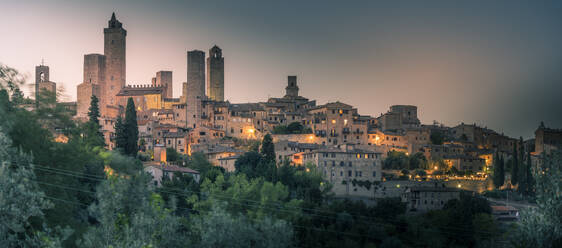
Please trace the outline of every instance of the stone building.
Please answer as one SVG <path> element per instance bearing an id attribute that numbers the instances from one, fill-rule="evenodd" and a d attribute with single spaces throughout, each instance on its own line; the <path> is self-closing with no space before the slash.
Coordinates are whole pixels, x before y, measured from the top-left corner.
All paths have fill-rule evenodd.
<path id="1" fill-rule="evenodd" d="M 157 71 L 155 79 L 152 84 L 153 87 L 160 87 L 164 88 L 164 95 L 162 95 L 166 98 L 173 98 L 173 88 L 172 71 Z"/>
<path id="2" fill-rule="evenodd" d="M 209 56 L 207 59 L 207 95 L 210 100 L 219 101 L 224 101 L 224 59 L 222 56 L 222 51 L 219 47 L 215 45 L 209 51 Z"/>
<path id="3" fill-rule="evenodd" d="M 323 176 L 325 180 L 330 182 L 333 186 L 332 191 L 338 196 L 352 196 L 373 197 L 374 192 L 370 186 L 366 187 L 361 186 L 366 184 L 371 185 L 377 182 L 381 181 L 382 157 L 380 153 L 364 150 L 356 149 L 351 146 L 345 146 L 340 149 L 327 147 L 322 149 L 313 150 L 309 152 L 303 152 L 303 164 L 311 163 L 315 165 L 317 169 Z"/>
<path id="4" fill-rule="evenodd" d="M 442 187 L 413 187 L 406 189 L 402 196 L 402 202 L 407 203 L 407 212 L 424 212 L 432 210 L 439 210 L 443 208 L 447 202 L 451 200 L 460 198 L 460 190 L 455 188 L 448 188 L 443 185 Z"/>
<path id="5" fill-rule="evenodd" d="M 542 121 L 540 125 L 535 132 L 535 147 L 533 155 L 542 155 L 543 153 L 550 154 L 554 150 L 560 150 L 562 147 L 562 129 L 554 129 L 545 127 L 544 123 Z"/>
<path id="6" fill-rule="evenodd" d="M 417 116 L 417 107 L 410 105 L 393 105 L 388 112 L 384 114 L 379 117 L 379 122 L 383 131 L 405 129 L 416 128 L 420 127 L 420 122 Z"/>
<path id="7" fill-rule="evenodd" d="M 127 31 L 123 28 L 122 23 L 117 20 L 114 12 L 111 18 L 108 22 L 108 27 L 104 29 L 104 54 L 106 59 L 105 66 L 105 87 L 102 87 L 102 101 L 105 105 L 112 106 L 116 106 L 118 105 L 114 97 L 118 94 L 121 89 L 126 86 L 126 39 Z M 116 117 L 108 111 L 106 114 L 110 117 Z"/>
<path id="8" fill-rule="evenodd" d="M 115 97 L 115 103 L 121 106 L 126 106 L 129 98 L 132 98 L 135 104 L 136 110 L 138 112 L 154 109 L 163 109 L 163 100 L 162 96 L 165 91 L 165 87 L 154 87 L 147 85 L 128 85 L 128 86 L 121 88 L 117 95 Z"/>
<path id="9" fill-rule="evenodd" d="M 102 96 L 102 93 L 105 88 L 105 65 L 106 59 L 104 55 L 98 54 L 84 54 L 83 77 L 83 82 L 77 86 L 77 117 L 82 118 L 86 118 L 90 106 L 91 96 L 94 95 L 98 98 L 98 105 L 100 108 L 100 113 L 102 112 L 102 108 L 106 108 L 102 103 L 102 99 L 107 97 Z M 104 109 L 103 113 L 105 113 Z"/>
<path id="10" fill-rule="evenodd" d="M 205 93 L 205 52 L 197 50 L 187 51 L 187 81 L 186 94 L 185 98 L 187 103 L 187 111 L 189 114 L 187 117 L 188 126 L 193 128 L 197 127 L 201 117 L 202 113 L 201 105 L 201 101 L 206 98 Z"/>

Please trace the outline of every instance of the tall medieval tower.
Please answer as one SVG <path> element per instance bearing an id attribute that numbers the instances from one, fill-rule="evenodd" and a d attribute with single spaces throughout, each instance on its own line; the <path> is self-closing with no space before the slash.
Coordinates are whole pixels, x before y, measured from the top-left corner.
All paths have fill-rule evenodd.
<path id="1" fill-rule="evenodd" d="M 108 27 L 104 29 L 104 53 L 106 61 L 105 66 L 105 84 L 102 88 L 103 93 L 104 105 L 116 106 L 117 102 L 115 97 L 126 84 L 126 39 L 127 31 L 122 27 L 122 23 L 117 20 L 114 12 L 108 23 Z"/>
<path id="2" fill-rule="evenodd" d="M 207 94 L 209 99 L 217 101 L 224 101 L 224 59 L 222 56 L 222 51 L 219 47 L 215 45 L 209 51 L 209 56 L 207 59 Z"/>
<path id="3" fill-rule="evenodd" d="M 197 128 L 197 123 L 200 121 L 202 113 L 202 108 L 201 103 L 205 98 L 205 52 L 197 50 L 187 51 L 187 94 L 186 98 L 188 115 L 187 118 L 188 125 L 193 128 Z"/>

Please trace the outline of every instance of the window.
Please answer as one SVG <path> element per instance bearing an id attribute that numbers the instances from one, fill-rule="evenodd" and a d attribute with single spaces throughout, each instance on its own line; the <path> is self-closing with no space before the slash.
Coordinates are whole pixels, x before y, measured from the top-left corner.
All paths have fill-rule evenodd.
<path id="1" fill-rule="evenodd" d="M 344 162 L 342 160 L 340 163 L 340 166 L 343 166 L 341 167 L 345 166 Z"/>
<path id="2" fill-rule="evenodd" d="M 352 162 L 350 160 L 348 163 L 349 167 L 352 167 Z"/>
<path id="3" fill-rule="evenodd" d="M 350 169 L 348 172 L 348 176 L 351 177 L 352 175 L 352 171 Z"/>
<path id="4" fill-rule="evenodd" d="M 376 172 L 375 170 L 372 174 L 373 177 L 376 177 Z"/>

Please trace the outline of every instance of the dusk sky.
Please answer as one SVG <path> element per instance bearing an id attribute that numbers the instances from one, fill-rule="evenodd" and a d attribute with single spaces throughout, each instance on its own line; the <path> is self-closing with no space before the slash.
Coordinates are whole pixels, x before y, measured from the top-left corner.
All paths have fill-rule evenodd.
<path id="1" fill-rule="evenodd" d="M 2 30 L 0 42 L 0 63 L 17 69 L 27 75 L 29 84 L 34 76 L 34 68 L 43 58 L 50 69 L 50 79 L 66 89 L 66 101 L 76 100 L 76 85 L 83 81 L 83 55 L 91 53 L 103 53 L 103 30 L 113 11 L 127 31 L 127 84 L 148 84 L 158 70 L 173 70 L 174 96 L 179 98 L 182 82 L 186 81 L 186 51 L 197 49 L 207 52 L 215 44 L 222 48 L 225 59 L 225 98 L 232 103 L 266 101 L 268 97 L 283 96 L 288 75 L 297 75 L 301 95 L 316 100 L 318 104 L 339 100 L 357 107 L 360 113 L 377 116 L 387 111 L 390 105 L 403 104 L 417 105 L 421 123 L 438 122 L 453 126 L 462 122 L 479 124 L 513 137 L 531 138 L 540 121 L 551 127 L 562 128 L 562 1 L 354 1 L 350 3 L 342 1 L 186 1 L 0 1 Z M 31 88 L 27 85 L 25 89 L 28 95 Z"/>

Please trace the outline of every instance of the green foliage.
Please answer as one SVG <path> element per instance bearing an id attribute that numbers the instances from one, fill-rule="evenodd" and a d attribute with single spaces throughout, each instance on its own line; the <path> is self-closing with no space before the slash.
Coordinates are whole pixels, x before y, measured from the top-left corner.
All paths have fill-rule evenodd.
<path id="1" fill-rule="evenodd" d="M 389 169 L 400 170 L 404 169 L 408 170 L 421 169 L 425 169 L 429 167 L 429 163 L 423 154 L 419 152 L 411 155 L 411 156 L 406 155 L 406 153 L 397 151 L 390 151 L 387 154 L 387 158 L 383 162 L 383 169 Z"/>
<path id="2" fill-rule="evenodd" d="M 98 104 L 98 100 L 96 96 L 92 95 L 88 114 L 89 118 L 89 121 L 85 123 L 82 127 L 83 130 L 82 135 L 83 139 L 85 139 L 88 144 L 94 147 L 99 146 L 103 147 L 105 144 L 103 133 L 101 131 L 101 127 L 99 123 L 99 119 L 100 115 Z"/>
<path id="3" fill-rule="evenodd" d="M 288 187 L 291 198 L 302 200 L 309 203 L 316 204 L 320 204 L 328 196 L 331 189 L 330 185 L 324 183 L 322 175 L 317 170 L 314 164 L 305 165 L 307 168 L 291 166 L 289 163 L 285 163 L 277 168 L 277 180 Z M 308 173 L 306 170 L 308 167 Z"/>
<path id="4" fill-rule="evenodd" d="M 166 161 L 170 162 L 179 161 L 181 157 L 181 155 L 173 148 L 166 148 Z"/>
<path id="5" fill-rule="evenodd" d="M 42 230 L 38 230 L 34 227 L 33 221 L 41 227 L 41 223 L 44 223 L 44 210 L 54 207 L 52 203 L 48 201 L 44 193 L 40 190 L 33 172 L 33 166 L 31 162 L 31 158 L 11 147 L 11 142 L 4 134 L 0 127 L 0 246 L 5 247 L 37 247 L 41 246 L 52 247 L 60 246 L 62 241 L 69 235 L 70 230 L 64 230 L 63 235 L 58 236 L 47 227 L 42 225 Z"/>
<path id="6" fill-rule="evenodd" d="M 137 119 L 136 108 L 132 97 L 128 98 L 128 99 L 126 108 L 124 126 L 126 137 L 126 143 L 124 149 L 124 154 L 129 155 L 135 157 L 138 151 L 138 135 L 139 135 Z"/>
<path id="7" fill-rule="evenodd" d="M 173 209 L 166 209 L 160 196 L 151 192 L 147 186 L 150 179 L 142 173 L 138 173 L 126 178 L 117 176 L 103 182 L 99 187 L 96 193 L 97 202 L 90 206 L 90 211 L 99 223 L 90 227 L 79 242 L 80 247 L 184 247 L 189 241 L 186 230 L 179 217 L 172 215 Z"/>
<path id="8" fill-rule="evenodd" d="M 275 163 L 267 159 L 261 154 L 256 152 L 250 151 L 240 156 L 235 162 L 236 173 L 241 173 L 245 174 L 250 178 L 254 178 L 263 177 L 267 180 L 272 180 L 275 174 L 276 168 Z"/>
<path id="9" fill-rule="evenodd" d="M 99 121 L 100 113 L 98 103 L 99 102 L 97 97 L 94 95 L 92 95 L 88 114 L 89 118 L 89 121 L 95 123 L 99 125 Z"/>
<path id="10" fill-rule="evenodd" d="M 533 174 L 531 169 L 532 165 L 530 152 L 528 152 L 527 155 L 526 162 L 520 167 L 518 192 L 526 196 L 528 196 L 532 197 L 534 194 L 534 181 Z"/>
<path id="11" fill-rule="evenodd" d="M 271 135 L 270 134 L 266 134 L 263 139 L 261 145 L 260 153 L 262 154 L 266 162 L 271 162 L 275 163 L 276 159 L 275 150 Z"/>
<path id="12" fill-rule="evenodd" d="M 430 137 L 430 141 L 431 139 L 432 144 L 437 145 L 442 145 L 444 141 L 444 135 L 439 131 L 433 131 L 435 132 L 431 132 Z"/>
<path id="13" fill-rule="evenodd" d="M 298 122 L 293 122 L 288 125 L 281 125 L 275 126 L 272 132 L 274 134 L 303 134 L 312 133 L 311 129 L 302 125 L 302 123 Z"/>
<path id="14" fill-rule="evenodd" d="M 258 220 L 252 221 L 243 215 L 231 214 L 220 207 L 220 205 L 215 205 L 209 212 L 197 217 L 194 219 L 193 230 L 198 238 L 194 245 L 197 247 L 238 247 L 242 248 L 249 247 L 279 247 L 292 247 L 293 230 L 291 225 L 285 221 L 266 217 L 262 220 Z"/>
<path id="15" fill-rule="evenodd" d="M 122 116 L 118 116 L 114 127 L 115 131 L 115 145 L 117 150 L 124 151 L 126 146 L 127 146 L 127 136 L 125 126 L 123 122 Z"/>
<path id="16" fill-rule="evenodd" d="M 529 208 L 522 211 L 520 224 L 512 237 L 512 244 L 518 247 L 562 247 L 562 228 L 561 226 L 562 220 L 562 155 L 559 151 L 549 155 L 545 156 L 545 160 L 541 167 L 536 169 L 534 173 L 537 208 Z"/>
<path id="17" fill-rule="evenodd" d="M 499 154 L 497 151 L 494 161 L 493 181 L 495 187 L 498 188 L 504 185 L 505 174 L 504 167 L 504 163 L 503 159 Z"/>

